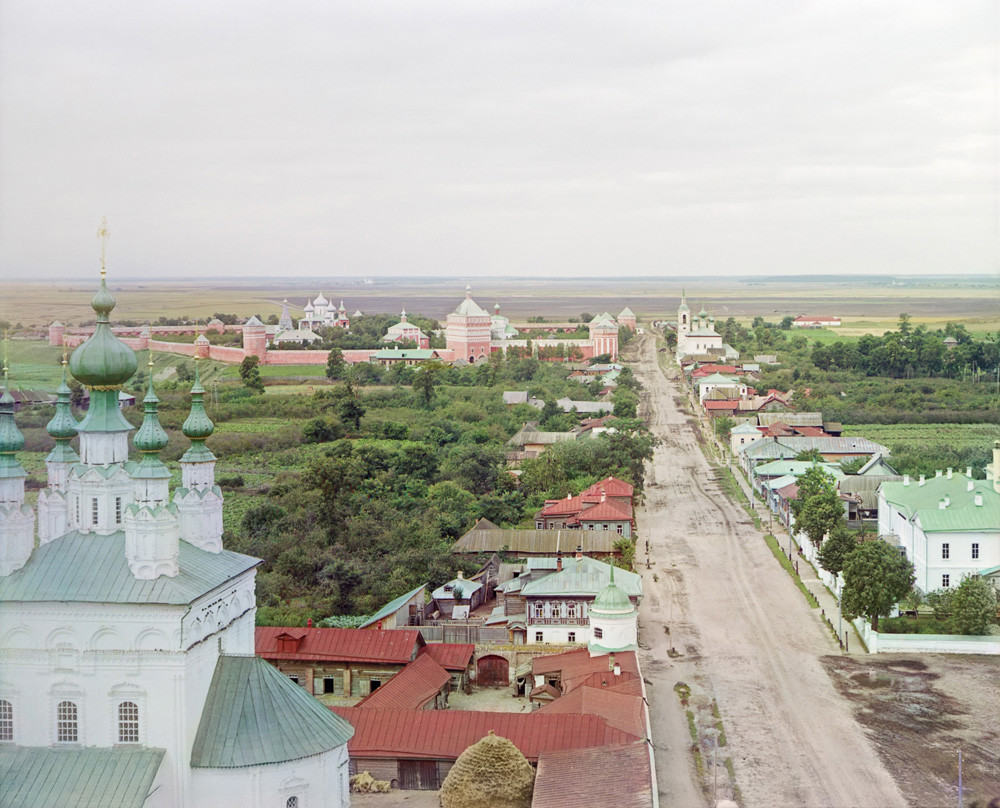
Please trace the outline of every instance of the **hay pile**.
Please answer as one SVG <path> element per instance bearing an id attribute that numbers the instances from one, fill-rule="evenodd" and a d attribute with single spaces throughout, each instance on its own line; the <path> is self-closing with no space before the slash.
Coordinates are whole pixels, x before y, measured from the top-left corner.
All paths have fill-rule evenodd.
<path id="1" fill-rule="evenodd" d="M 525 757 L 510 740 L 497 736 L 491 730 L 487 736 L 464 751 L 449 772 L 440 790 L 440 801 L 442 808 L 530 808 L 535 772 Z"/>
<path id="2" fill-rule="evenodd" d="M 366 771 L 350 777 L 350 790 L 355 793 L 389 793 L 391 789 L 391 785 L 389 781 L 377 781 Z"/>

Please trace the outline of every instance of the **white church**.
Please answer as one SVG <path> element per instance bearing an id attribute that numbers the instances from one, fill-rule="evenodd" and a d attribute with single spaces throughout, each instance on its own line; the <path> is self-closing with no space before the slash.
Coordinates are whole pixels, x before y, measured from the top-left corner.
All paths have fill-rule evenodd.
<path id="1" fill-rule="evenodd" d="M 184 432 L 192 445 L 180 460 L 182 483 L 170 493 L 170 470 L 158 457 L 169 441 L 159 422 L 151 375 L 143 422 L 132 441 L 141 459 L 129 461 L 129 424 L 118 407 L 119 388 L 137 371 L 137 355 L 113 335 L 108 317 L 115 303 L 106 286 L 103 269 L 100 289 L 92 303 L 98 320 L 95 333 L 72 353 L 68 371 L 90 389 L 90 407 L 81 423 L 73 418 L 64 374 L 55 415 L 46 428 L 57 444 L 46 459 L 47 485 L 39 494 L 37 514 L 25 502 L 26 472 L 15 456 L 25 443 L 16 423 L 4 367 L 4 392 L 0 402 L 0 803 L 4 806 L 117 806 L 127 808 L 254 806 L 273 808 L 338 808 L 349 804 L 347 743 L 354 729 L 254 653 L 255 575 L 260 560 L 222 549 L 222 494 L 214 482 L 215 458 L 204 442 L 214 429 L 203 405 L 204 392 L 197 371 Z M 69 444 L 79 434 L 79 454 Z"/>
<path id="2" fill-rule="evenodd" d="M 686 359 L 707 362 L 717 362 L 724 363 L 729 360 L 739 359 L 739 352 L 731 346 L 723 342 L 723 338 L 715 329 L 715 319 L 703 308 L 696 317 L 692 317 L 690 309 L 686 302 L 686 295 L 682 293 L 681 302 L 678 308 L 676 331 L 677 336 L 676 357 L 678 363 Z"/>

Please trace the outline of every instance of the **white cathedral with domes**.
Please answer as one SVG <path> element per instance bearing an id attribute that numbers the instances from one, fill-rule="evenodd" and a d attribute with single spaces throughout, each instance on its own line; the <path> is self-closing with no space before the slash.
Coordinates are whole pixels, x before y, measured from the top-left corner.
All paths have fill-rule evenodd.
<path id="1" fill-rule="evenodd" d="M 203 405 L 204 392 L 197 371 L 184 433 L 192 445 L 180 460 L 182 483 L 170 494 L 170 470 L 158 457 L 169 441 L 157 418 L 158 403 L 150 377 L 143 422 L 132 442 L 141 459 L 129 460 L 129 424 L 118 407 L 118 390 L 137 370 L 136 354 L 113 335 L 108 317 L 115 304 L 102 274 L 101 286 L 92 303 L 98 320 L 94 334 L 73 352 L 68 370 L 90 389 L 90 408 L 81 423 L 73 418 L 65 372 L 54 416 L 46 428 L 57 444 L 46 459 L 47 486 L 39 493 L 37 515 L 25 502 L 26 472 L 15 456 L 23 446 L 5 376 L 0 408 L 0 803 L 4 806 L 81 806 L 338 808 L 349 804 L 347 743 L 354 729 L 254 654 L 255 576 L 259 560 L 222 549 L 222 494 L 214 482 L 215 457 L 204 443 L 214 429 Z M 79 454 L 69 444 L 79 434 Z"/>

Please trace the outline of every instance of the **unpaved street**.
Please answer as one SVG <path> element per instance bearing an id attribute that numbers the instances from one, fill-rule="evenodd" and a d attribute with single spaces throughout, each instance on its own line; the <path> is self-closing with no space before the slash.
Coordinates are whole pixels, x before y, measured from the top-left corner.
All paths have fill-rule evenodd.
<path id="1" fill-rule="evenodd" d="M 721 492 L 715 473 L 699 447 L 693 419 L 683 411 L 681 387 L 667 380 L 657 366 L 654 339 L 644 336 L 635 373 L 646 388 L 645 413 L 654 432 L 661 441 L 647 478 L 645 506 L 638 513 L 640 537 L 637 565 L 643 571 L 645 594 L 640 614 L 644 672 L 651 683 L 649 695 L 662 806 L 706 805 L 716 792 L 719 799 L 736 797 L 745 806 L 903 806 L 907 804 L 844 700 L 837 693 L 820 662 L 821 656 L 840 652 L 820 620 L 779 565 L 743 511 Z M 695 764 L 688 719 L 674 689 L 679 681 L 691 687 L 690 708 L 699 737 L 700 763 Z M 719 767 L 712 769 L 711 734 L 713 698 L 724 727 L 727 744 L 719 749 Z M 737 794 L 722 763 L 731 756 Z M 644 540 L 648 539 L 652 569 L 645 570 Z"/>

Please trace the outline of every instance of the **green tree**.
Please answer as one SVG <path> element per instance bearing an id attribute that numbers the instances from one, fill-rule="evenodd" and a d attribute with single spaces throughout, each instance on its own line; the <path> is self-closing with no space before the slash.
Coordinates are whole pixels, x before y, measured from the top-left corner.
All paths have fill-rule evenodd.
<path id="1" fill-rule="evenodd" d="M 612 399 L 614 404 L 614 414 L 620 418 L 636 418 L 637 416 L 639 399 L 636 393 L 626 387 L 617 387 L 612 395 Z"/>
<path id="2" fill-rule="evenodd" d="M 343 377 L 345 363 L 343 356 L 343 352 L 338 346 L 329 351 L 326 368 L 326 377 L 332 380 L 337 380 Z"/>
<path id="3" fill-rule="evenodd" d="M 349 382 L 344 387 L 344 393 L 339 403 L 338 408 L 342 422 L 353 424 L 355 432 L 360 431 L 360 426 L 361 418 L 365 415 L 366 409 L 360 400 L 357 394 Z"/>
<path id="4" fill-rule="evenodd" d="M 613 546 L 616 551 L 620 554 L 620 558 L 614 558 L 613 563 L 620 568 L 630 571 L 633 571 L 633 569 L 636 553 L 635 539 L 623 537 L 616 540 Z"/>
<path id="5" fill-rule="evenodd" d="M 795 521 L 797 528 L 806 534 L 813 543 L 818 546 L 823 540 L 825 535 L 829 534 L 844 523 L 844 510 L 842 501 L 836 491 L 825 490 L 807 499 L 803 504 Z"/>
<path id="6" fill-rule="evenodd" d="M 425 362 L 413 372 L 412 388 L 418 395 L 424 407 L 430 409 L 433 403 L 435 395 L 436 378 L 443 365 L 439 362 Z"/>
<path id="7" fill-rule="evenodd" d="M 253 354 L 245 357 L 239 368 L 239 374 L 245 386 L 249 389 L 260 394 L 264 392 L 264 386 L 259 369 L 259 358 Z"/>
<path id="8" fill-rule="evenodd" d="M 727 415 L 723 415 L 714 420 L 714 429 L 718 437 L 723 441 L 728 441 L 732 429 L 736 424 L 733 418 Z"/>
<path id="9" fill-rule="evenodd" d="M 996 618 L 997 601 L 996 592 L 989 582 L 977 574 L 964 575 L 952 598 L 952 615 L 951 622 L 953 633 L 969 635 L 987 635 Z"/>
<path id="10" fill-rule="evenodd" d="M 194 377 L 194 372 L 192 366 L 186 362 L 180 362 L 176 367 L 176 374 L 179 381 L 185 382 L 192 381 Z"/>
<path id="11" fill-rule="evenodd" d="M 844 612 L 865 617 L 871 622 L 872 629 L 877 631 L 879 617 L 888 615 L 892 608 L 911 591 L 915 580 L 913 566 L 897 549 L 882 541 L 876 540 L 862 544 L 844 559 L 843 574 L 845 582 L 841 602 Z"/>
<path id="12" fill-rule="evenodd" d="M 841 572 L 846 557 L 858 547 L 855 535 L 844 524 L 838 524 L 830 531 L 829 536 L 818 552 L 818 560 L 823 569 L 834 574 Z"/>

